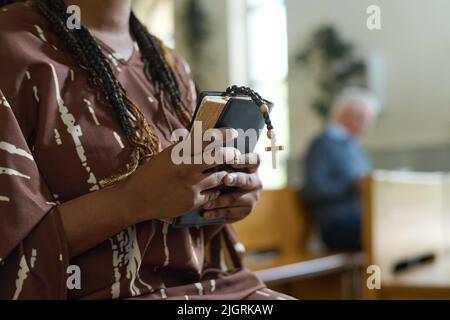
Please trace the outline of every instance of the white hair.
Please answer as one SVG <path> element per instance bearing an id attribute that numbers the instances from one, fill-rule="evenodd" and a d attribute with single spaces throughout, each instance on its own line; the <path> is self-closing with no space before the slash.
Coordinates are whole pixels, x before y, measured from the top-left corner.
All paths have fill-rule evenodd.
<path id="1" fill-rule="evenodd" d="M 373 113 L 378 113 L 381 108 L 381 104 L 379 100 L 373 93 L 368 90 L 358 87 L 347 87 L 341 91 L 333 103 L 332 112 L 333 117 L 340 115 L 340 113 L 352 105 L 350 102 L 355 101 L 364 102 L 364 106 L 372 109 Z"/>

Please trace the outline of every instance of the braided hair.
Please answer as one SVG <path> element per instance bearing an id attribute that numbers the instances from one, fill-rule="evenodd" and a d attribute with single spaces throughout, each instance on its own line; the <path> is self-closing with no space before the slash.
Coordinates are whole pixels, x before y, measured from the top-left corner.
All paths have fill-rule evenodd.
<path id="1" fill-rule="evenodd" d="M 69 17 L 67 11 L 67 7 L 63 0 L 41 0 L 37 2 L 38 7 L 50 22 L 56 34 L 64 43 L 66 47 L 78 63 L 84 67 L 90 74 L 90 78 L 96 86 L 101 89 L 105 97 L 109 102 L 117 114 L 126 133 L 130 136 L 130 128 L 126 120 L 126 110 L 125 106 L 126 102 L 124 98 L 125 93 L 123 88 L 114 75 L 108 61 L 99 48 L 95 40 L 86 28 L 82 26 L 80 29 L 67 29 L 66 22 Z M 140 47 L 145 65 L 146 74 L 149 81 L 151 81 L 164 92 L 182 121 L 186 121 L 187 114 L 184 112 L 189 110 L 183 106 L 178 82 L 175 75 L 162 54 L 162 44 L 153 36 L 148 32 L 132 12 L 130 20 L 130 26 L 131 32 Z"/>
<path id="2" fill-rule="evenodd" d="M 120 124 L 134 148 L 132 163 L 128 167 L 128 172 L 108 179 L 100 183 L 104 186 L 108 186 L 131 175 L 143 161 L 152 157 L 160 151 L 159 139 L 151 129 L 139 108 L 128 98 L 125 90 L 114 74 L 110 64 L 102 52 L 94 38 L 85 27 L 69 29 L 66 22 L 69 17 L 66 5 L 63 0 L 40 0 L 36 1 L 38 8 L 50 23 L 55 33 L 78 64 L 88 72 L 90 84 L 99 89 L 105 99 L 115 112 Z M 147 79 L 153 83 L 155 87 L 160 93 L 160 104 L 164 110 L 165 100 L 170 103 L 180 121 L 186 126 L 191 122 L 191 111 L 182 103 L 180 88 L 177 78 L 165 58 L 166 50 L 161 41 L 149 33 L 145 26 L 131 12 L 130 23 L 130 30 L 140 49 L 145 66 L 145 72 Z M 21 2 L 16 0 L 0 0 L 0 6 L 14 2 Z"/>

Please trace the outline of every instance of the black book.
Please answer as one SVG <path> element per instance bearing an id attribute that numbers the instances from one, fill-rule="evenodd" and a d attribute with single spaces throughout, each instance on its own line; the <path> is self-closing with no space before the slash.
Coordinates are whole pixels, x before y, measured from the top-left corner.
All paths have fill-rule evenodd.
<path id="1" fill-rule="evenodd" d="M 203 92 L 200 96 L 199 103 L 195 112 L 191 126 L 191 130 L 195 121 L 202 121 L 203 132 L 210 128 L 233 128 L 244 132 L 250 129 L 256 130 L 258 139 L 261 132 L 265 125 L 264 119 L 258 105 L 248 97 L 236 95 L 229 95 L 224 92 Z M 203 214 L 204 210 L 201 208 L 197 208 L 175 219 L 172 224 L 173 228 L 193 227 L 222 224 L 226 223 L 224 219 L 212 220 L 207 220 L 203 218 Z M 235 143 L 235 147 L 243 154 L 253 152 L 256 145 L 257 140 L 253 139 L 246 139 L 244 143 Z M 222 193 L 231 192 L 236 189 L 223 186 L 219 188 Z M 219 171 L 231 169 L 226 165 L 220 165 L 213 169 Z M 271 112 L 273 106 L 273 102 L 265 101 Z"/>

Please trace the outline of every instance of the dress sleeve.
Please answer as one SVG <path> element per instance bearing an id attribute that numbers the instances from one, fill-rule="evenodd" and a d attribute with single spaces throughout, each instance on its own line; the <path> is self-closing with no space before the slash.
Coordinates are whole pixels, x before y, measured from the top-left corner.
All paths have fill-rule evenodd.
<path id="1" fill-rule="evenodd" d="M 64 299 L 66 295 L 66 273 L 68 262 L 68 255 L 67 244 L 58 209 L 34 160 L 24 132 L 21 126 L 14 108 L 0 89 L 0 299 Z"/>

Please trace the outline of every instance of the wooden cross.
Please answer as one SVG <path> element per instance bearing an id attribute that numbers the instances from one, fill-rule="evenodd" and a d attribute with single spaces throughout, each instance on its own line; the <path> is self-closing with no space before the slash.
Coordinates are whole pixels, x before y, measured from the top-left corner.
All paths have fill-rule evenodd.
<path id="1" fill-rule="evenodd" d="M 273 131 L 269 131 L 269 134 L 271 142 L 271 147 L 267 147 L 265 150 L 268 152 L 272 152 L 272 165 L 273 169 L 277 169 L 277 153 L 284 150 L 284 147 L 282 146 L 277 146 L 276 143 L 276 137 L 274 132 Z"/>

